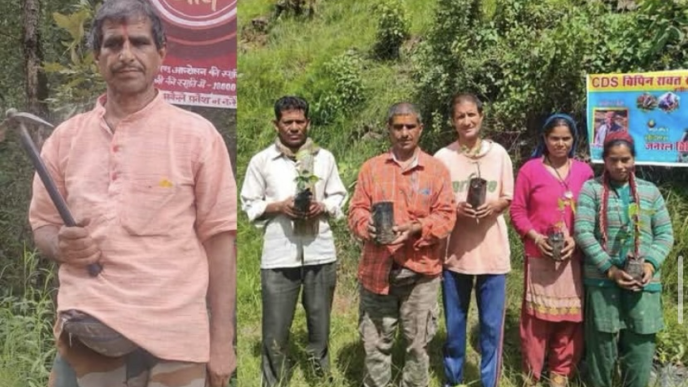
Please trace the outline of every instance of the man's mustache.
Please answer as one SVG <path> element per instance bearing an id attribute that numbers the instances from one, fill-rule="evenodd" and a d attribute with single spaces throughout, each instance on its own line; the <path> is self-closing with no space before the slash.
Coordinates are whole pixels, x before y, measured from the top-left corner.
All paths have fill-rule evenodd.
<path id="1" fill-rule="evenodd" d="M 114 66 L 112 71 L 115 73 L 127 71 L 137 71 L 141 72 L 144 70 L 139 67 L 135 66 L 128 65 L 120 66 Z"/>

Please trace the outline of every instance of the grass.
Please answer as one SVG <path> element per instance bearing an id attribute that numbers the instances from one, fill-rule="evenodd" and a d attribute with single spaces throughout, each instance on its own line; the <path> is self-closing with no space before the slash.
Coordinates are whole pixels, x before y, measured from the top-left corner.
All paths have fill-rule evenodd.
<path id="1" fill-rule="evenodd" d="M 26 251 L 23 258 L 24 266 L 24 286 L 22 294 L 4 294 L 0 300 L 0 386 L 7 387 L 42 387 L 46 385 L 50 367 L 55 354 L 52 327 L 54 311 L 52 283 L 53 275 L 49 270 L 39 269 L 37 254 Z"/>
<path id="2" fill-rule="evenodd" d="M 334 302 L 330 346 L 335 383 L 331 386 L 358 386 L 363 377 L 362 372 L 363 351 L 357 328 L 358 316 L 358 299 L 355 275 L 357 260 L 352 253 L 340 250 L 338 277 L 338 283 Z M 251 247 L 241 244 L 242 265 L 238 291 L 239 295 L 239 319 L 240 323 L 239 360 L 240 380 L 258 380 L 260 373 L 260 307 L 259 258 L 260 244 L 256 243 L 250 253 L 243 250 Z M 505 375 L 509 375 L 508 380 L 516 378 L 520 364 L 519 350 L 517 346 L 518 328 L 518 315 L 522 278 L 522 272 L 516 271 L 509 276 L 508 285 L 508 308 L 505 353 Z M 305 315 L 302 308 L 298 307 L 293 326 L 290 351 L 297 360 L 297 365 L 293 373 L 290 386 L 318 386 L 318 381 L 313 379 L 311 370 L 307 368 L 305 349 L 307 342 Z M 438 333 L 429 346 L 433 365 L 431 370 L 432 386 L 439 386 L 442 374 L 441 353 L 446 332 L 443 323 Z M 469 347 L 467 379 L 478 379 L 478 359 L 475 330 L 477 326 L 477 315 L 474 303 L 470 313 L 471 338 Z M 403 365 L 403 350 L 398 339 L 394 352 L 395 375 L 400 377 L 400 369 Z M 243 235 L 251 235 L 253 240 L 260 242 L 260 238 L 248 229 Z M 515 386 L 520 384 L 504 384 L 502 386 Z"/>
<path id="3" fill-rule="evenodd" d="M 358 386 L 362 378 L 363 350 L 357 329 L 358 315 L 358 298 L 355 277 L 358 250 L 347 239 L 342 223 L 335 225 L 335 236 L 340 238 L 338 280 L 333 311 L 330 346 L 335 382 L 330 387 Z M 248 227 L 244 219 L 241 236 L 242 242 L 250 237 L 250 242 L 240 243 L 240 254 L 241 260 L 239 286 L 239 366 L 240 380 L 258 380 L 260 375 L 260 320 L 261 312 L 259 270 L 261 243 L 260 235 Z M 501 386 L 521 386 L 521 359 L 518 327 L 523 279 L 521 246 L 511 229 L 512 250 L 512 261 L 513 270 L 507 277 L 507 309 L 503 360 L 504 364 Z M 659 344 L 658 358 L 666 362 L 686 362 L 685 339 L 688 335 L 688 325 L 678 325 L 675 295 L 667 288 L 664 299 L 666 328 L 658 337 Z M 294 387 L 319 386 L 318 381 L 313 378 L 312 370 L 308 369 L 305 349 L 307 342 L 305 314 L 302 307 L 298 306 L 292 329 L 290 352 L 297 362 L 289 385 Z M 466 379 L 469 385 L 479 385 L 479 352 L 477 343 L 478 325 L 476 305 L 474 299 L 469 316 L 469 331 Z M 442 315 L 440 328 L 429 348 L 431 359 L 431 386 L 441 386 L 442 374 L 442 346 L 446 336 L 446 330 Z M 399 378 L 403 360 L 403 350 L 398 339 L 394 354 L 395 375 Z M 676 262 L 670 258 L 664 266 L 666 281 L 676 281 L 676 272 L 669 270 Z M 688 216 L 687 210 L 674 217 L 674 221 L 680 221 L 679 216 Z M 680 235 L 688 236 L 688 230 L 683 229 Z"/>
<path id="4" fill-rule="evenodd" d="M 357 284 L 355 278 L 359 250 L 347 236 L 345 225 L 340 222 L 334 226 L 337 239 L 339 255 L 338 280 L 332 316 L 330 348 L 335 382 L 330 387 L 359 386 L 362 376 L 363 351 L 357 329 L 358 315 L 358 305 Z M 260 380 L 260 324 L 261 312 L 259 269 L 262 237 L 246 223 L 246 218 L 241 218 L 240 233 L 239 300 L 239 375 L 241 381 Z M 664 303 L 664 316 L 666 328 L 658 337 L 658 359 L 664 362 L 681 363 L 686 361 L 686 338 L 688 334 L 688 324 L 679 325 L 674 286 L 677 281 L 676 260 L 678 252 L 685 251 L 685 242 L 688 238 L 688 228 L 675 226 L 686 220 L 688 212 L 683 206 L 688 196 L 685 192 L 681 197 L 677 195 L 669 201 L 678 241 L 677 246 L 663 267 L 663 277 L 666 281 Z M 503 359 L 504 365 L 501 386 L 521 386 L 520 368 L 521 358 L 519 344 L 518 324 L 523 286 L 522 247 L 511 229 L 513 271 L 507 276 L 507 310 Z M 307 365 L 305 349 L 307 342 L 305 314 L 302 307 L 298 306 L 292 329 L 290 352 L 297 362 L 289 385 L 295 387 L 320 386 Z M 469 333 L 466 378 L 470 385 L 479 385 L 479 357 L 477 341 L 477 311 L 474 299 L 469 316 Z M 440 329 L 429 347 L 431 359 L 431 386 L 440 386 L 442 378 L 442 346 L 447 333 L 442 316 Z M 403 360 L 403 350 L 398 339 L 394 354 L 395 375 L 399 378 Z"/>
<path id="5" fill-rule="evenodd" d="M 285 18 L 270 21 L 269 33 L 258 40 L 253 34 L 239 34 L 252 37 L 240 43 L 239 68 L 240 72 L 238 136 L 238 181 L 240 186 L 249 158 L 273 141 L 275 133 L 271 123 L 273 101 L 284 94 L 300 94 L 313 103 L 330 81 L 322 71 L 326 63 L 347 52 L 354 52 L 362 63 L 358 76 L 364 87 L 363 102 L 355 107 L 354 114 L 342 115 L 326 125 L 312 125 L 310 137 L 335 154 L 342 179 L 352 193 L 358 170 L 363 161 L 386 148 L 382 121 L 388 105 L 400 100 L 412 98 L 414 86 L 408 59 L 403 52 L 400 61 L 383 63 L 372 60 L 370 52 L 375 36 L 375 19 L 371 14 L 373 0 L 322 1 L 313 20 Z M 359 303 L 355 276 L 360 250 L 342 221 L 333 225 L 338 253 L 338 281 L 332 315 L 330 347 L 334 382 L 330 387 L 359 386 L 362 379 L 363 350 L 357 329 Z M 241 214 L 239 225 L 238 307 L 239 335 L 239 375 L 242 385 L 257 385 L 260 378 L 261 303 L 260 298 L 260 260 L 263 236 Z M 676 260 L 679 251 L 688 252 L 688 186 L 672 185 L 664 190 L 673 219 L 677 240 L 676 247 L 664 265 L 666 335 L 658 338 L 665 361 L 688 361 L 679 344 L 685 342 L 686 324 L 678 325 L 676 306 L 677 279 Z M 521 386 L 518 327 L 522 290 L 522 246 L 511 229 L 513 271 L 508 275 L 507 310 L 502 387 Z M 308 368 L 305 353 L 307 338 L 305 316 L 302 306 L 297 306 L 289 349 L 297 362 L 289 385 L 295 387 L 322 385 Z M 420 37 L 429 29 L 436 1 L 405 1 L 411 22 L 411 36 Z M 478 385 L 477 312 L 473 301 L 470 314 L 468 355 L 466 374 L 468 385 Z M 269 18 L 274 2 L 269 0 L 254 0 L 240 5 L 239 31 L 251 31 L 251 20 L 261 16 Z M 443 372 L 441 360 L 442 346 L 446 333 L 442 317 L 441 326 L 429 349 L 431 358 L 431 386 L 440 386 Z M 394 354 L 395 376 L 399 376 L 404 351 L 398 341 Z M 486 2 L 487 13 L 493 12 L 495 2 Z M 373 132 L 379 136 L 368 139 L 364 134 Z"/>

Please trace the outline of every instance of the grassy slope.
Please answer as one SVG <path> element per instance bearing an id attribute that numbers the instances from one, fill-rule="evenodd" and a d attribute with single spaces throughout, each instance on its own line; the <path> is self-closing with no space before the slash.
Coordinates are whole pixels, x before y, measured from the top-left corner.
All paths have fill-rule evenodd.
<path id="1" fill-rule="evenodd" d="M 375 27 L 373 20 L 369 18 L 374 1 L 342 1 L 338 2 L 323 2 L 317 19 L 307 23 L 283 19 L 273 27 L 266 47 L 252 47 L 246 52 L 241 52 L 239 62 L 241 77 L 239 127 L 239 179 L 251 155 L 271 142 L 275 134 L 269 124 L 272 104 L 275 98 L 286 93 L 307 93 L 306 88 L 315 72 L 326 61 L 353 48 L 360 52 L 367 52 L 374 39 Z M 314 127 L 312 133 L 315 139 L 334 153 L 338 160 L 342 177 L 348 186 L 355 181 L 358 166 L 385 146 L 382 142 L 370 143 L 350 141 L 349 137 L 353 129 L 367 124 L 379 128 L 387 106 L 399 99 L 411 99 L 412 83 L 405 73 L 403 64 L 381 64 L 366 60 L 362 76 L 368 99 L 361 112 L 349 121 L 336 123 L 325 127 Z M 355 270 L 359 251 L 347 235 L 344 224 L 339 223 L 336 227 L 340 261 L 339 280 L 333 314 L 331 347 L 336 386 L 356 385 L 361 379 L 362 349 L 357 331 L 358 301 L 356 293 Z M 240 380 L 245 383 L 259 378 L 260 302 L 259 261 L 262 241 L 259 234 L 242 220 L 239 233 L 240 242 L 239 291 L 239 354 Z M 408 2 L 412 25 L 412 34 L 417 35 L 423 32 L 432 16 L 432 1 Z M 292 350 L 296 357 L 303 361 L 306 336 L 304 313 L 299 306 L 293 328 Z M 269 0 L 243 3 L 240 9 L 240 23 L 245 26 L 252 18 L 268 14 L 270 10 Z M 433 385 L 439 385 L 442 364 L 436 360 L 440 356 L 444 333 L 443 327 L 432 344 L 433 360 Z M 292 386 L 315 385 L 301 360 L 294 373 Z M 516 308 L 511 305 L 509 318 L 511 339 L 507 342 L 507 353 L 516 354 Z M 510 294 L 520 293 L 521 276 L 516 272 L 510 279 Z M 469 366 L 468 375 L 471 380 L 477 376 L 476 366 Z M 516 361 L 506 364 L 511 369 L 518 364 L 515 356 L 507 356 Z M 477 354 L 472 350 L 471 364 L 476 364 Z M 396 359 L 401 359 L 402 353 L 398 347 Z"/>
<path id="2" fill-rule="evenodd" d="M 374 0 L 342 0 L 338 1 L 321 1 L 317 17 L 311 21 L 282 20 L 273 24 L 266 44 L 244 43 L 240 46 L 239 65 L 241 81 L 238 133 L 238 177 L 241 184 L 246 166 L 251 156 L 274 140 L 274 132 L 270 124 L 273 101 L 280 96 L 289 93 L 309 95 L 309 87 L 326 61 L 351 49 L 366 54 L 374 42 L 375 20 L 370 17 Z M 351 133 L 367 124 L 379 129 L 387 106 L 399 100 L 412 98 L 412 84 L 406 63 L 382 64 L 366 59 L 362 76 L 367 98 L 359 113 L 324 127 L 314 127 L 311 132 L 316 141 L 336 154 L 343 181 L 350 187 L 362 162 L 385 147 L 384 142 L 352 141 Z M 358 302 L 355 274 L 359 251 L 342 222 L 335 225 L 340 265 L 332 325 L 331 354 L 336 386 L 357 386 L 361 379 L 362 350 L 357 330 Z M 239 285 L 238 292 L 239 314 L 239 371 L 242 385 L 257 385 L 260 373 L 260 322 L 261 314 L 259 264 L 262 245 L 261 235 L 248 224 L 242 215 L 239 230 Z M 513 271 L 508 278 L 508 307 L 503 380 L 501 386 L 519 386 L 518 317 L 522 287 L 521 245 L 513 235 Z M 292 353 L 298 360 L 290 386 L 317 386 L 305 365 L 306 326 L 302 308 L 298 307 L 292 330 Z M 432 20 L 434 1 L 406 1 L 411 17 L 413 35 L 422 35 Z M 240 31 L 256 17 L 270 15 L 272 0 L 254 0 L 240 5 Z M 442 373 L 440 357 L 445 332 L 443 324 L 431 346 L 432 368 L 432 386 L 439 386 Z M 475 341 L 470 340 L 467 379 L 474 382 L 478 375 L 478 357 Z M 473 306 L 471 336 L 475 338 L 477 315 Z M 400 365 L 403 352 L 398 346 L 394 364 Z"/>

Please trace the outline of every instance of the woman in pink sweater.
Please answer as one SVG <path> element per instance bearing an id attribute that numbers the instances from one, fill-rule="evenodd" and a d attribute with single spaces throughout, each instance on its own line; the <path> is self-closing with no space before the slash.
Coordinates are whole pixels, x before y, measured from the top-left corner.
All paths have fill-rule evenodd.
<path id="1" fill-rule="evenodd" d="M 573 158 L 578 138 L 577 130 L 573 118 L 564 114 L 554 114 L 545 122 L 539 144 L 529 161 L 522 166 L 517 176 L 513 201 L 511 207 L 511 221 L 525 242 L 525 285 L 520 324 L 521 345 L 523 357 L 523 367 L 528 383 L 535 384 L 541 377 L 545 356 L 548 356 L 550 386 L 566 386 L 568 378 L 574 371 L 583 349 L 582 301 L 583 297 L 581 256 L 576 249 L 573 234 L 575 203 L 585 181 L 593 178 L 594 174 L 590 166 Z M 556 245 L 560 236 L 560 246 Z"/>

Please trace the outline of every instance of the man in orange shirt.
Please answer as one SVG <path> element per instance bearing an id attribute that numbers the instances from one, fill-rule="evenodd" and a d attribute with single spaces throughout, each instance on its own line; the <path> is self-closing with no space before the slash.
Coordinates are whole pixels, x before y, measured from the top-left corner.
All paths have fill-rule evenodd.
<path id="1" fill-rule="evenodd" d="M 401 387 L 426 387 L 429 382 L 429 359 L 427 347 L 437 330 L 438 309 L 437 298 L 442 268 L 442 258 L 439 242 L 448 236 L 454 225 L 456 213 L 453 193 L 450 184 L 449 172 L 444 165 L 420 149 L 418 143 L 423 127 L 420 114 L 415 106 L 409 103 L 397 103 L 390 108 L 387 117 L 387 125 L 392 147 L 390 151 L 366 161 L 360 171 L 355 191 L 350 204 L 349 227 L 356 236 L 364 241 L 363 255 L 359 264 L 358 277 L 361 284 L 360 323 L 359 327 L 366 352 L 364 387 L 386 387 L 391 381 L 391 351 L 399 321 L 406 343 L 406 355 Z M 373 226 L 373 208 L 380 202 L 393 202 L 394 240 L 386 244 L 377 243 L 378 235 L 383 233 Z"/>
<path id="2" fill-rule="evenodd" d="M 39 179 L 35 178 L 29 216 L 36 244 L 43 255 L 59 263 L 58 317 L 54 328 L 59 353 L 51 377 L 50 386 L 72 386 L 76 377 L 79 387 L 130 386 L 220 387 L 226 385 L 235 365 L 233 321 L 236 289 L 235 245 L 236 221 L 236 187 L 225 142 L 211 123 L 197 115 L 168 104 L 153 83 L 166 54 L 166 43 L 161 21 L 146 0 L 109 0 L 102 5 L 94 19 L 91 42 L 99 70 L 108 87 L 92 111 L 73 117 L 58 127 L 46 142 L 41 155 L 79 226 L 66 228 Z M 98 276 L 91 277 L 85 267 L 96 262 L 104 268 Z"/>

